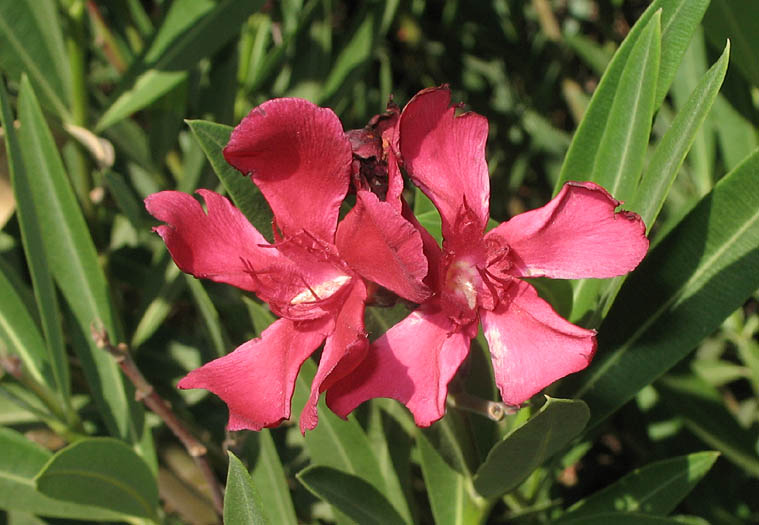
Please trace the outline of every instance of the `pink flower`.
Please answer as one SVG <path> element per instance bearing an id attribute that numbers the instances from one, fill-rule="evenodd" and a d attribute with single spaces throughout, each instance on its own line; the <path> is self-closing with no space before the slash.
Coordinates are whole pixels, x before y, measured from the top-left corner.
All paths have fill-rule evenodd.
<path id="1" fill-rule="evenodd" d="M 269 203 L 274 215 L 275 242 L 271 245 L 226 198 L 206 189 L 197 191 L 205 199 L 206 210 L 190 195 L 173 191 L 160 192 L 146 198 L 147 211 L 166 224 L 156 228 L 180 269 L 193 275 L 233 285 L 257 294 L 280 318 L 257 338 L 240 345 L 235 351 L 193 371 L 180 381 L 179 388 L 206 388 L 225 400 L 230 410 L 229 430 L 269 428 L 290 417 L 290 404 L 296 378 L 302 363 L 325 342 L 310 397 L 300 417 L 301 431 L 316 427 L 318 395 L 354 368 L 364 357 L 368 347 L 363 318 L 368 293 L 365 277 L 411 301 L 423 302 L 430 293 L 423 281 L 428 269 L 419 232 L 390 204 L 379 200 L 373 193 L 359 189 L 354 207 L 338 225 L 338 213 L 349 186 L 353 158 L 351 145 L 335 113 L 299 99 L 275 99 L 258 106 L 235 128 L 223 153 L 228 162 L 251 177 Z"/>
<path id="2" fill-rule="evenodd" d="M 553 200 L 541 208 L 523 213 L 485 233 L 489 212 L 489 178 L 484 154 L 488 128 L 487 119 L 474 113 L 455 114 L 447 87 L 421 91 L 404 108 L 397 127 L 396 146 L 408 175 L 434 203 L 441 215 L 444 240 L 442 250 L 419 225 L 431 271 L 426 280 L 435 295 L 373 343 L 361 365 L 327 391 L 327 405 L 343 418 L 363 401 L 378 397 L 391 397 L 407 405 L 419 426 L 427 426 L 443 416 L 448 385 L 468 353 L 471 338 L 475 337 L 480 322 L 489 344 L 496 382 L 505 403 L 517 406 L 555 380 L 587 367 L 596 349 L 595 332 L 571 324 L 557 314 L 523 277 L 580 278 L 605 278 L 623 274 L 635 268 L 648 250 L 644 224 L 636 213 L 614 210 L 621 204 L 594 183 L 567 183 Z"/>

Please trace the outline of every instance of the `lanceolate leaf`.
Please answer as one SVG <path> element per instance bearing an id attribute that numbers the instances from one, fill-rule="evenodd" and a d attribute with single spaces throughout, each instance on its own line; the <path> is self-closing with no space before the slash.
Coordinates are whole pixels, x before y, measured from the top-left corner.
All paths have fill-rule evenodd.
<path id="1" fill-rule="evenodd" d="M 41 334 L 29 312 L 9 279 L 5 276 L 6 266 L 0 263 L 0 295 L 3 299 L 0 303 L 0 339 L 6 346 L 7 351 L 20 357 L 25 368 L 33 378 L 39 382 L 55 386 L 55 380 L 48 365 L 49 359 L 46 350 L 46 346 Z"/>
<path id="2" fill-rule="evenodd" d="M 297 520 L 286 477 L 273 439 L 268 429 L 264 429 L 260 432 L 252 433 L 247 437 L 244 450 L 251 468 L 251 477 L 260 495 L 262 512 L 271 524 L 284 523 L 296 523 Z"/>
<path id="3" fill-rule="evenodd" d="M 697 132 L 710 110 L 725 77 L 731 48 L 728 42 L 720 58 L 700 81 L 658 145 L 637 190 L 633 199 L 629 202 L 630 208 L 640 214 L 649 231 L 655 221 L 673 182 L 692 144 Z"/>
<path id="4" fill-rule="evenodd" d="M 755 153 L 719 182 L 714 188 L 651 252 L 636 271 L 627 280 L 599 332 L 597 357 L 590 367 L 565 384 L 566 392 L 582 398 L 589 404 L 592 413 L 590 426 L 596 425 L 679 361 L 759 287 L 759 197 L 759 151 Z"/>
<path id="5" fill-rule="evenodd" d="M 36 490 L 34 476 L 42 469 L 52 456 L 50 452 L 29 440 L 23 435 L 13 430 L 0 427 L 0 499 L 0 507 L 4 510 L 14 510 L 27 512 L 42 516 L 86 520 L 120 521 L 125 517 L 115 510 L 80 504 L 53 498 Z"/>
<path id="6" fill-rule="evenodd" d="M 251 180 L 227 163 L 222 154 L 222 150 L 226 145 L 232 131 L 232 127 L 205 121 L 195 120 L 186 122 L 201 146 L 215 172 L 229 195 L 235 204 L 262 235 L 271 239 L 271 223 L 272 217 L 270 209 L 261 192 Z"/>
<path id="7" fill-rule="evenodd" d="M 622 479 L 573 505 L 565 516 L 566 520 L 574 520 L 580 517 L 611 511 L 640 512 L 663 516 L 669 514 L 706 474 L 719 456 L 719 452 L 705 451 L 660 461 L 635 470 L 626 475 Z"/>
<path id="8" fill-rule="evenodd" d="M 422 431 L 417 431 L 417 445 L 419 449 L 422 472 L 429 497 L 433 515 L 437 524 L 442 525 L 463 525 L 471 523 L 479 523 L 486 514 L 490 504 L 476 493 L 473 486 L 471 477 L 460 469 L 455 468 L 442 457 L 440 453 L 429 441 Z"/>
<path id="9" fill-rule="evenodd" d="M 47 256 L 50 262 L 49 269 L 78 322 L 80 332 L 88 341 L 89 345 L 76 345 L 92 394 L 111 433 L 130 441 L 138 441 L 140 432 L 135 426 L 141 427 L 141 422 L 131 420 L 130 413 L 136 414 L 141 420 L 141 410 L 133 405 L 132 395 L 125 387 L 120 370 L 110 355 L 98 348 L 89 336 L 92 323 L 102 323 L 113 341 L 121 340 L 112 308 L 106 281 L 98 261 L 96 251 L 70 185 L 61 160 L 30 84 L 22 79 L 18 103 L 19 111 L 21 148 L 27 170 L 35 174 L 34 184 L 30 185 Z"/>
<path id="10" fill-rule="evenodd" d="M 661 53 L 654 106 L 654 111 L 659 107 L 667 92 L 691 37 L 702 17 L 710 0 L 655 0 L 640 17 L 616 53 L 600 82 L 582 121 L 577 129 L 562 167 L 555 189 L 555 194 L 568 180 L 586 180 L 593 167 L 605 127 L 624 68 L 633 48 L 651 19 L 657 11 L 661 8 Z"/>
<path id="11" fill-rule="evenodd" d="M 155 478 L 146 463 L 125 442 L 111 438 L 89 438 L 77 442 L 57 452 L 37 475 L 35 480 L 39 491 L 48 496 L 70 502 L 113 510 L 126 515 L 148 518 L 155 518 L 158 501 L 158 488 Z"/>
<path id="12" fill-rule="evenodd" d="M 333 468 L 321 466 L 311 466 L 298 473 L 297 477 L 306 488 L 318 497 L 332 505 L 357 523 L 366 524 L 380 524 L 391 523 L 396 524 L 409 523 L 402 518 L 379 490 L 359 477 L 345 473 Z"/>
<path id="13" fill-rule="evenodd" d="M 486 460 L 479 468 L 474 478 L 474 486 L 481 495 L 488 497 L 499 496 L 515 488 L 548 459 L 566 445 L 583 430 L 589 418 L 588 406 L 583 401 L 549 398 L 537 414 L 520 427 L 513 431 L 491 449 Z"/>
<path id="14" fill-rule="evenodd" d="M 11 290 L 3 294 L 4 318 L 8 325 L 3 331 L 7 334 L 10 346 L 23 358 L 31 373 L 59 395 L 66 405 L 70 394 L 69 374 L 57 301 L 49 264 L 50 255 L 46 250 L 42 220 L 34 202 L 33 193 L 34 183 L 30 178 L 30 167 L 23 157 L 21 143 L 14 127 L 4 85 L 0 84 L 0 117 L 5 133 L 5 142 L 11 179 L 17 204 L 17 215 L 29 271 L 32 281 L 45 339 L 35 340 L 35 333 L 39 338 L 39 332 L 32 319 L 23 315 L 28 311 L 21 305 L 11 306 L 15 297 L 20 304 L 20 298 Z"/>
<path id="15" fill-rule="evenodd" d="M 656 12 L 645 28 L 634 46 L 622 72 L 595 160 L 590 179 L 604 187 L 618 200 L 625 201 L 630 199 L 636 187 L 643 165 L 652 123 L 654 98 L 656 91 L 660 52 L 660 32 L 661 12 Z"/>
<path id="16" fill-rule="evenodd" d="M 218 3 L 208 0 L 181 0 L 173 3 L 164 23 L 143 60 L 135 65 L 131 77 L 131 82 L 122 88 L 122 92 L 102 116 L 96 126 L 96 130 L 103 130 L 152 103 L 178 85 L 187 77 L 187 70 L 196 65 L 199 60 L 213 54 L 238 33 L 240 24 L 263 4 L 263 0 L 239 2 L 235 0 L 224 0 Z"/>
<path id="17" fill-rule="evenodd" d="M 730 39 L 734 47 L 734 62 L 740 72 L 755 86 L 759 86 L 759 64 L 756 59 L 756 51 L 759 46 L 759 17 L 753 16 L 756 5 L 752 0 L 712 0 L 709 8 L 704 18 L 705 35 L 716 46 L 723 46 L 726 39 Z"/>
<path id="18" fill-rule="evenodd" d="M 261 525 L 269 522 L 264 517 L 260 497 L 245 466 L 233 453 L 229 452 L 229 467 L 224 498 L 224 522 L 231 524 L 238 523 L 242 524 Z"/>
<path id="19" fill-rule="evenodd" d="M 71 95 L 71 79 L 64 49 L 61 25 L 58 20 L 56 3 L 52 0 L 40 0 L 33 2 L 10 0 L 0 0 L 0 68 L 18 81 L 23 73 L 27 74 L 47 107 L 54 109 L 63 120 L 68 120 Z"/>
<path id="20" fill-rule="evenodd" d="M 759 478 L 759 459 L 756 452 L 756 445 L 759 435 L 754 428 L 743 428 L 730 413 L 725 410 L 724 402 L 716 389 L 704 381 L 694 376 L 673 376 L 667 375 L 655 384 L 666 406 L 684 422 L 685 426 L 705 443 L 723 453 L 725 457 L 754 476 Z"/>

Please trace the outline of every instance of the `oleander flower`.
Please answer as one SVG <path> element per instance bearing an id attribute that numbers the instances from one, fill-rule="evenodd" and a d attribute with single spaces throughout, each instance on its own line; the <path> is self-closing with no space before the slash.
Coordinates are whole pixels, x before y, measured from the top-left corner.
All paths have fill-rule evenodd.
<path id="1" fill-rule="evenodd" d="M 354 208 L 338 223 L 339 208 L 349 188 L 353 158 L 350 141 L 335 113 L 300 99 L 273 99 L 257 107 L 235 128 L 224 151 L 225 160 L 252 179 L 268 202 L 274 215 L 274 243 L 269 243 L 226 198 L 206 189 L 197 191 L 205 199 L 206 211 L 194 197 L 177 191 L 164 191 L 146 198 L 147 211 L 166 225 L 155 227 L 180 269 L 195 276 L 230 284 L 254 293 L 280 317 L 256 339 L 246 342 L 229 354 L 189 373 L 179 384 L 180 388 L 205 388 L 222 398 L 229 407 L 229 430 L 258 429 L 275 426 L 290 416 L 290 405 L 297 374 L 303 362 L 324 343 L 310 397 L 300 417 L 301 431 L 314 428 L 318 420 L 316 405 L 321 392 L 349 372 L 364 358 L 368 345 L 364 324 L 364 310 L 371 281 L 417 304 L 427 299 L 430 291 L 422 281 L 428 271 L 420 234 L 393 205 L 379 200 L 375 194 L 359 188 Z"/>
<path id="2" fill-rule="evenodd" d="M 616 210 L 620 203 L 597 184 L 569 182 L 554 199 L 541 208 L 518 215 L 485 233 L 489 212 L 489 179 L 484 153 L 489 124 L 485 118 L 472 112 L 456 115 L 447 87 L 422 90 L 403 109 L 392 140 L 403 166 L 414 183 L 432 200 L 442 217 L 443 249 L 416 223 L 421 232 L 430 269 L 426 282 L 435 294 L 374 342 L 359 366 L 327 391 L 327 405 L 343 418 L 366 399 L 388 396 L 405 404 L 419 426 L 427 426 L 444 415 L 448 385 L 468 353 L 471 339 L 476 336 L 480 322 L 489 345 L 496 382 L 504 403 L 517 406 L 554 381 L 588 366 L 596 349 L 595 331 L 576 326 L 559 316 L 523 277 L 544 277 L 566 279 L 612 277 L 632 271 L 649 248 L 644 225 L 637 213 Z"/>

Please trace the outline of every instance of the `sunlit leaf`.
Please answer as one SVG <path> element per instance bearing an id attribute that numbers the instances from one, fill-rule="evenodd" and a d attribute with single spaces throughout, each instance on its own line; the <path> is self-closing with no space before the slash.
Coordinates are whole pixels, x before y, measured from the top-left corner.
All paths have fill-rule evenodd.
<path id="1" fill-rule="evenodd" d="M 587 405 L 583 401 L 549 398 L 538 413 L 521 426 L 515 429 L 491 449 L 486 460 L 482 463 L 474 477 L 474 486 L 481 495 L 488 497 L 501 496 L 517 486 L 554 454 L 563 448 L 583 430 L 590 416 Z"/>

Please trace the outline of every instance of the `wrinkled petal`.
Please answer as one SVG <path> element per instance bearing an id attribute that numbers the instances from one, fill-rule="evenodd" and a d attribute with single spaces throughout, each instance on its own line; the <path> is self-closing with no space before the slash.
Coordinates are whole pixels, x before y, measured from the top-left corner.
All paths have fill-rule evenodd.
<path id="1" fill-rule="evenodd" d="M 262 283 L 255 277 L 256 271 L 284 264 L 276 250 L 265 248 L 269 243 L 249 222 L 246 217 L 223 196 L 208 190 L 198 190 L 205 200 L 208 213 L 204 212 L 200 203 L 190 195 L 175 191 L 165 191 L 150 195 L 144 201 L 150 215 L 168 224 L 154 228 L 164 241 L 179 269 L 197 277 L 227 283 L 249 291 L 259 291 Z"/>
<path id="2" fill-rule="evenodd" d="M 301 414 L 300 421 L 301 432 L 315 428 L 318 422 L 317 405 L 320 393 L 327 389 L 337 380 L 350 373 L 364 358 L 367 352 L 368 346 L 367 334 L 364 328 L 364 312 L 367 295 L 366 287 L 361 279 L 357 279 L 353 285 L 350 293 L 347 297 L 336 319 L 334 332 L 327 336 L 317 371 L 312 383 L 310 396 Z"/>
<path id="3" fill-rule="evenodd" d="M 645 235 L 645 225 L 637 214 L 627 211 L 614 212 L 619 204 L 605 189 L 593 183 L 570 182 L 565 185 L 557 196 L 544 206 L 516 216 L 486 234 L 486 241 L 497 239 L 508 244 L 514 267 L 510 273 L 526 277 L 546 276 L 553 278 L 605 278 L 624 274 L 634 269 L 644 256 L 648 248 L 648 241 Z"/>
<path id="4" fill-rule="evenodd" d="M 522 281 L 514 281 L 507 299 L 501 302 L 494 311 L 480 310 L 481 319 L 485 336 L 488 341 L 496 382 L 504 402 L 511 405 L 518 405 L 555 381 L 569 374 L 584 369 L 590 362 L 596 350 L 595 331 L 576 326 L 559 316 L 546 301 L 540 298 L 532 286 Z"/>
<path id="5" fill-rule="evenodd" d="M 228 430 L 240 430 L 244 429 L 259 430 L 265 427 L 272 427 L 289 418 L 291 413 L 291 400 L 297 375 L 302 364 L 321 343 L 332 328 L 333 321 L 328 319 L 305 322 L 295 322 L 281 318 L 264 331 L 260 337 L 243 344 L 231 353 L 189 373 L 178 385 L 182 389 L 201 388 L 209 390 L 221 398 L 229 406 Z"/>
<path id="6" fill-rule="evenodd" d="M 276 243 L 277 251 L 287 259 L 291 266 L 284 270 L 279 269 L 266 277 L 271 281 L 270 293 L 265 298 L 277 315 L 293 319 L 309 319 L 328 314 L 335 315 L 344 299 L 346 292 L 355 276 L 340 258 L 334 246 L 318 239 L 307 232 L 302 231 L 297 234 Z"/>
<path id="7" fill-rule="evenodd" d="M 251 173 L 252 178 L 270 204 L 278 226 L 286 237 L 302 229 L 328 242 L 333 242 L 337 222 L 339 207 L 348 189 L 352 158 L 350 142 L 343 132 L 339 119 L 330 109 L 322 108 L 302 99 L 284 98 L 268 101 L 253 109 L 234 130 L 224 151 L 226 160 L 243 173 Z"/>
<path id="8" fill-rule="evenodd" d="M 429 291 L 422 281 L 427 274 L 428 266 L 422 250 L 422 240 L 418 231 L 396 211 L 391 204 L 379 201 L 376 195 L 367 191 L 358 191 L 356 205 L 339 224 L 336 241 L 340 255 L 351 268 L 367 279 L 375 282 L 395 292 L 402 297 L 417 303 L 424 301 L 429 295 Z"/>
<path id="9" fill-rule="evenodd" d="M 421 91 L 409 102 L 402 112 L 399 127 L 399 146 L 404 165 L 411 178 L 435 204 L 442 217 L 443 235 L 447 239 L 465 203 L 477 219 L 477 230 L 482 233 L 489 217 L 489 182 L 485 151 L 485 146 L 488 133 L 488 123 L 486 118 L 473 112 L 455 116 L 456 109 L 450 106 L 450 91 L 446 88 L 434 88 Z"/>
<path id="10" fill-rule="evenodd" d="M 345 417 L 360 404 L 372 398 L 387 397 L 403 402 L 413 415 L 417 426 L 427 426 L 444 416 L 448 385 L 468 353 L 470 337 L 456 328 L 440 310 L 429 304 L 419 308 L 389 330 L 371 345 L 366 357 L 354 371 L 327 391 L 327 404 L 338 415 Z"/>

